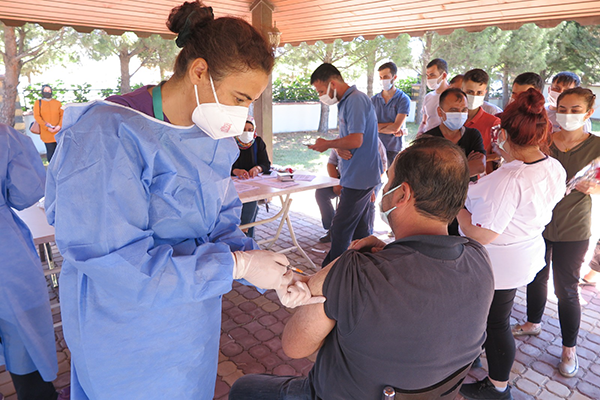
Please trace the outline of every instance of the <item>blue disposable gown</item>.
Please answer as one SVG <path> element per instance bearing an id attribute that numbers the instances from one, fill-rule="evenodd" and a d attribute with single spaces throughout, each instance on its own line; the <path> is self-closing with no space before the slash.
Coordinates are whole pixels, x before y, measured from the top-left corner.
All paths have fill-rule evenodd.
<path id="1" fill-rule="evenodd" d="M 31 233 L 26 225 L 10 207 L 21 210 L 34 205 L 44 194 L 45 170 L 40 157 L 31 139 L 0 123 L 0 312 L 0 364 L 5 363 L 10 372 L 20 375 L 27 374 L 38 370 L 45 381 L 51 381 L 55 379 L 58 370 L 54 332 L 47 286 L 40 260 L 36 251 Z"/>
<path id="2" fill-rule="evenodd" d="M 46 207 L 48 221 L 55 226 L 57 245 L 64 259 L 60 281 L 61 308 L 66 342 L 72 353 L 71 400 L 94 399 L 213 399 L 216 377 L 221 319 L 221 296 L 232 289 L 233 251 L 259 248 L 239 230 L 241 203 L 230 177 L 231 166 L 239 154 L 234 139 L 213 140 L 197 127 L 180 127 L 160 121 L 134 110 L 108 102 L 97 102 L 66 108 L 57 150 L 48 172 Z"/>

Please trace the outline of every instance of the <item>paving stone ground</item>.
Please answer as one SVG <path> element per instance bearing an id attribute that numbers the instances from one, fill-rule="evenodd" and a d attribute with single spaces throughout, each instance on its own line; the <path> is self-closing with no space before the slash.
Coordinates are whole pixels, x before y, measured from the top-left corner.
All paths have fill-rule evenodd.
<path id="1" fill-rule="evenodd" d="M 304 359 L 292 360 L 282 352 L 280 337 L 285 323 L 293 311 L 283 308 L 272 290 L 262 295 L 252 288 L 235 283 L 232 290 L 223 297 L 222 325 L 218 371 L 214 399 L 219 400 L 227 399 L 229 390 L 234 381 L 244 374 L 259 373 L 306 376 L 313 365 L 314 355 Z M 558 399 L 583 400 L 600 399 L 600 299 L 596 287 L 583 287 L 581 291 L 582 307 L 582 320 L 578 348 L 580 371 L 575 378 L 564 378 L 558 372 L 556 366 L 559 361 L 561 344 L 556 301 L 550 293 L 542 333 L 536 337 L 516 338 L 517 352 L 510 379 L 514 400 L 531 399 L 551 400 Z M 318 238 L 324 234 L 316 211 L 312 194 L 298 194 L 292 207 L 292 218 L 294 230 L 300 244 L 315 264 L 319 266 L 329 246 L 319 243 Z M 60 327 L 55 330 L 60 373 L 54 385 L 59 389 L 69 385 L 70 355 Z M 17 400 L 10 378 L 4 367 L 0 367 L 0 391 L 7 400 Z M 512 316 L 513 323 L 525 319 L 525 293 L 522 287 L 518 292 Z M 264 239 L 277 228 L 277 221 L 255 228 L 256 240 Z M 289 252 L 288 257 L 293 264 L 304 270 L 312 271 L 308 262 L 296 252 Z M 292 245 L 288 230 L 284 226 L 281 238 L 272 248 L 275 252 Z M 470 372 L 467 382 L 483 378 L 487 373 L 487 363 L 484 354 L 482 360 L 484 367 Z M 261 205 L 258 219 L 274 215 L 279 209 L 275 200 L 271 205 L 269 213 Z M 51 303 L 57 304 L 57 291 L 48 280 Z M 376 224 L 376 232 L 386 238 L 382 224 Z M 60 321 L 59 308 L 53 310 L 55 323 Z M 60 256 L 54 247 L 56 261 L 60 264 Z"/>

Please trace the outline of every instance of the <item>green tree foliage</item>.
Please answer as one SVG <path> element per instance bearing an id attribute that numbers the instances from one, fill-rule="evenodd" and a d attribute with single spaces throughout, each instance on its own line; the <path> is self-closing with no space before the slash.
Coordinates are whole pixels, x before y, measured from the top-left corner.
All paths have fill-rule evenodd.
<path id="1" fill-rule="evenodd" d="M 448 62 L 449 68 L 449 79 L 455 75 L 464 73 L 473 68 L 479 68 L 483 69 L 489 73 L 493 72 L 497 66 L 500 52 L 499 52 L 508 34 L 495 27 L 490 27 L 480 32 L 468 32 L 463 29 L 459 29 L 448 35 L 434 35 L 434 52 L 436 57 L 442 58 Z"/>
<path id="2" fill-rule="evenodd" d="M 582 26 L 576 22 L 571 21 L 561 23 L 557 27 L 550 30 L 547 37 L 549 49 L 546 59 L 546 68 L 543 72 L 543 77 L 548 78 L 557 73 L 563 71 L 571 71 L 580 75 L 584 85 L 600 82 L 600 26 L 596 25 Z"/>
<path id="3" fill-rule="evenodd" d="M 58 31 L 47 31 L 35 24 L 28 24 L 18 27 L 10 27 L 0 23 L 0 52 L 5 69 L 3 102 L 0 111 L 0 122 L 14 127 L 15 106 L 17 98 L 17 88 L 22 74 L 39 73 L 49 66 L 58 64 L 63 65 L 68 62 L 76 61 L 78 56 L 72 50 L 72 45 L 78 35 L 72 28 L 63 28 Z"/>
<path id="4" fill-rule="evenodd" d="M 141 60 L 145 60 L 145 65 L 149 67 L 154 67 L 159 69 L 161 81 L 167 79 L 167 75 L 173 72 L 175 61 L 180 50 L 176 45 L 174 40 L 170 39 L 165 39 L 158 35 L 153 35 L 143 40 L 145 45 L 144 49 L 140 52 L 139 57 Z"/>
<path id="5" fill-rule="evenodd" d="M 139 38 L 133 33 L 127 32 L 120 36 L 110 35 L 103 31 L 96 30 L 91 33 L 81 37 L 81 43 L 90 57 L 95 60 L 103 60 L 112 56 L 118 56 L 120 63 L 121 78 L 120 85 L 120 93 L 125 94 L 131 92 L 131 79 L 144 65 L 145 67 L 152 58 L 148 51 L 145 58 L 140 58 L 140 66 L 134 71 L 130 73 L 130 64 L 133 58 L 148 50 L 150 46 L 145 39 Z"/>
<path id="6" fill-rule="evenodd" d="M 517 30 L 510 31 L 500 50 L 498 62 L 498 69 L 502 77 L 503 97 L 505 105 L 509 98 L 509 85 L 519 73 L 530 72 L 541 73 L 546 67 L 546 58 L 548 51 L 548 45 L 547 38 L 548 30 L 537 27 L 535 24 L 526 24 Z"/>
<path id="7" fill-rule="evenodd" d="M 290 102 L 313 101 L 318 101 L 318 96 L 315 90 L 310 84 L 310 76 L 298 76 L 294 77 L 285 75 L 277 78 L 273 81 L 273 101 L 278 102 Z"/>
<path id="8" fill-rule="evenodd" d="M 410 37 L 405 34 L 393 39 L 388 39 L 383 36 L 378 36 L 371 40 L 367 40 L 361 37 L 357 38 L 351 42 L 351 53 L 350 58 L 355 60 L 362 71 L 366 71 L 367 75 L 367 94 L 369 97 L 373 96 L 373 86 L 375 70 L 382 62 L 392 61 L 400 68 L 410 65 L 412 62 L 411 51 L 409 45 Z"/>

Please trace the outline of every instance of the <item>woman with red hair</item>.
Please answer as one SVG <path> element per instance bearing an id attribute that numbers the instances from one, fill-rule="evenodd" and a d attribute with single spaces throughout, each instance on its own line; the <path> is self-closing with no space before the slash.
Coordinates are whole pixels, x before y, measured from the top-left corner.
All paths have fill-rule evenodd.
<path id="1" fill-rule="evenodd" d="M 507 139 L 501 146 L 505 162 L 499 169 L 470 186 L 465 207 L 458 216 L 461 233 L 478 241 L 484 245 L 490 256 L 495 280 L 495 291 L 488 318 L 486 341 L 484 345 L 489 367 L 489 377 L 477 382 L 463 385 L 459 393 L 467 399 L 512 399 L 508 381 L 515 354 L 515 344 L 510 325 L 510 316 L 517 287 L 530 283 L 544 266 L 545 245 L 542 233 L 552 216 L 552 210 L 565 193 L 566 172 L 560 163 L 546 154 L 548 147 L 550 126 L 544 106 L 544 98 L 538 90 L 530 89 L 518 96 L 500 116 L 502 132 Z"/>

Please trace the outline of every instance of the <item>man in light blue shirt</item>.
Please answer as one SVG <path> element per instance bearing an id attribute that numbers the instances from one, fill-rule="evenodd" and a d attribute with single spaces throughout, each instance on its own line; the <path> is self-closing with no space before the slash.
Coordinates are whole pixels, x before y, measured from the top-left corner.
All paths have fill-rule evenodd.
<path id="1" fill-rule="evenodd" d="M 323 152 L 332 148 L 349 150 L 353 156 L 348 159 L 342 159 L 340 170 L 342 191 L 339 204 L 330 229 L 332 245 L 330 251 L 325 258 L 322 265 L 325 266 L 342 254 L 348 247 L 352 239 L 369 236 L 368 206 L 373 190 L 381 181 L 379 176 L 383 173 L 378 147 L 377 121 L 374 108 L 368 96 L 345 83 L 338 69 L 331 64 L 324 63 L 312 73 L 311 82 L 319 94 L 320 101 L 328 105 L 338 104 L 338 116 L 339 138 L 332 140 L 319 138 L 309 148 L 316 151 Z"/>
<path id="2" fill-rule="evenodd" d="M 402 91 L 396 88 L 394 84 L 397 77 L 397 66 L 392 62 L 388 62 L 381 65 L 378 70 L 382 89 L 382 91 L 371 98 L 377 116 L 379 137 L 386 149 L 387 158 L 391 164 L 396 156 L 403 148 L 403 136 L 406 126 L 406 119 L 410 111 L 410 98 Z"/>

